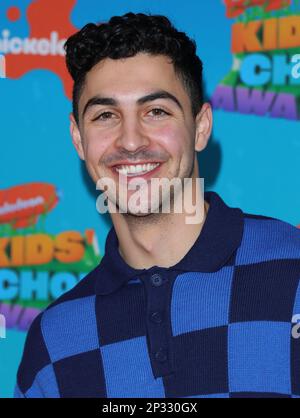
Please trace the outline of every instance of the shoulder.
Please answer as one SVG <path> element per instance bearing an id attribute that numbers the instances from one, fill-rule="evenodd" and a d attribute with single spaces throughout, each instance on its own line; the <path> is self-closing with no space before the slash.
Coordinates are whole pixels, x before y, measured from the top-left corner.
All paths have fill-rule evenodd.
<path id="1" fill-rule="evenodd" d="M 95 345 L 95 316 L 93 315 L 95 303 L 95 281 L 99 272 L 99 265 L 88 274 L 75 286 L 52 303 L 34 319 L 28 331 L 26 338 L 21 361 L 17 373 L 17 387 L 19 392 L 23 394 L 30 393 L 34 387 L 42 387 L 41 381 L 45 381 L 50 387 L 50 382 L 53 374 L 51 370 L 54 362 L 76 353 L 76 349 L 88 350 L 90 346 Z M 84 331 L 89 332 L 89 326 L 93 328 L 93 335 L 80 345 L 80 341 L 83 337 Z M 39 379 L 39 385 L 36 384 L 36 379 Z"/>
<path id="2" fill-rule="evenodd" d="M 244 229 L 241 244 L 238 253 L 238 261 L 241 263 L 256 262 L 280 259 L 295 260 L 300 260 L 300 229 L 285 221 L 275 218 L 254 214 L 244 213 Z"/>
<path id="3" fill-rule="evenodd" d="M 26 394 L 31 388 L 38 373 L 51 362 L 44 341 L 41 330 L 41 320 L 43 315 L 42 311 L 33 321 L 27 334 L 23 351 L 22 359 L 17 372 L 17 385 L 19 394 Z"/>
<path id="4" fill-rule="evenodd" d="M 78 316 L 81 316 L 90 309 L 92 309 L 95 299 L 95 285 L 97 277 L 100 274 L 99 265 L 77 283 L 73 288 L 65 293 L 50 304 L 42 313 L 40 321 L 40 325 L 44 339 L 48 339 L 50 334 L 53 337 L 63 330 L 63 326 L 67 328 L 77 323 Z"/>

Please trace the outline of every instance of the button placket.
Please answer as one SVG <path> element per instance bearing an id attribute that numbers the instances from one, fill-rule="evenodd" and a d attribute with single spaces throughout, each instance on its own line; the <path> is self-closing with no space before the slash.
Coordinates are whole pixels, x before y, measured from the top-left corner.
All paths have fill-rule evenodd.
<path id="1" fill-rule="evenodd" d="M 154 323 L 159 324 L 163 322 L 163 318 L 161 313 L 159 312 L 153 312 L 150 316 L 151 321 Z"/>
<path id="2" fill-rule="evenodd" d="M 151 365 L 154 377 L 156 378 L 168 375 L 173 372 L 172 357 L 170 344 L 171 332 L 171 328 L 169 314 L 169 294 L 171 286 L 171 277 L 176 276 L 176 272 L 163 271 L 162 273 L 159 271 L 155 271 L 149 276 L 144 276 L 143 280 L 147 296 L 147 334 L 148 352 L 150 357 Z"/>
<path id="3" fill-rule="evenodd" d="M 161 363 L 165 362 L 167 359 L 167 353 L 165 349 L 161 348 L 155 353 L 155 359 Z"/>
<path id="4" fill-rule="evenodd" d="M 151 282 L 153 286 L 158 287 L 162 285 L 163 284 L 163 280 L 160 274 L 153 274 L 151 277 Z"/>

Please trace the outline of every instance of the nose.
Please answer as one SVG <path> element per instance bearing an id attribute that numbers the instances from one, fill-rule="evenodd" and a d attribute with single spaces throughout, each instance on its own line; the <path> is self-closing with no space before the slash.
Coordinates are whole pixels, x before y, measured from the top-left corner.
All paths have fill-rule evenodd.
<path id="1" fill-rule="evenodd" d="M 131 116 L 129 117 L 124 117 L 122 123 L 118 137 L 116 141 L 116 146 L 124 149 L 130 152 L 137 152 L 140 148 L 144 148 L 148 146 L 150 142 L 150 140 L 145 131 L 142 127 L 137 117 L 135 116 Z"/>

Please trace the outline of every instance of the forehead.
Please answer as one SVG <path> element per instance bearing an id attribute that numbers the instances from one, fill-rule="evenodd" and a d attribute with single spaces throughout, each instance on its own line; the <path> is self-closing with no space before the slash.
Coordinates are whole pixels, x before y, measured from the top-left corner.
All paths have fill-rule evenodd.
<path id="1" fill-rule="evenodd" d="M 102 94 L 110 97 L 114 96 L 120 100 L 127 100 L 135 100 L 146 92 L 156 89 L 164 89 L 180 97 L 184 105 L 188 104 L 189 99 L 180 80 L 176 74 L 174 68 L 171 58 L 163 55 L 152 55 L 144 53 L 140 53 L 132 57 L 114 60 L 109 58 L 104 59 L 97 64 L 87 73 L 83 90 L 79 103 L 80 107 L 84 106 L 87 100 L 96 94 Z"/>

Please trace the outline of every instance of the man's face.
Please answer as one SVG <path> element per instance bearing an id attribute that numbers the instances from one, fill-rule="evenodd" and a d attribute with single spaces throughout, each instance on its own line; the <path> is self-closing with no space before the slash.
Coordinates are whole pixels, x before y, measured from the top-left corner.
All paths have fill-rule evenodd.
<path id="1" fill-rule="evenodd" d="M 87 169 L 95 184 L 100 178 L 114 179 L 118 197 L 120 174 L 122 182 L 120 186 L 127 188 L 128 200 L 134 191 L 127 187 L 133 179 L 141 178 L 151 183 L 151 177 L 172 179 L 177 176 L 182 179 L 195 176 L 196 157 L 195 150 L 199 151 L 205 147 L 209 136 L 211 127 L 208 122 L 211 112 L 209 105 L 205 104 L 195 120 L 192 115 L 190 99 L 181 82 L 175 74 L 173 65 L 168 57 L 161 55 L 155 56 L 141 53 L 133 57 L 118 60 L 106 59 L 94 66 L 86 76 L 86 82 L 78 104 L 79 118 L 79 128 L 71 113 L 71 132 L 74 144 L 81 158 L 85 160 Z M 131 166 L 142 165 L 143 172 L 135 171 Z M 155 196 L 159 207 L 159 196 Z"/>

